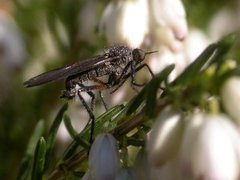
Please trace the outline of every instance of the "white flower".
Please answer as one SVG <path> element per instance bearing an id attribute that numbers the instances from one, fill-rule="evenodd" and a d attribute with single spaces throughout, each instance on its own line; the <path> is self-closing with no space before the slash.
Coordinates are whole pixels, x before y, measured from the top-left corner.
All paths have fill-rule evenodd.
<path id="1" fill-rule="evenodd" d="M 148 63 L 151 69 L 154 73 L 158 73 L 163 70 L 166 66 L 171 64 L 175 64 L 175 68 L 174 69 L 169 76 L 168 79 L 170 81 L 174 80 L 185 68 L 188 64 L 186 61 L 184 54 L 179 52 L 180 53 L 173 53 L 173 52 L 169 50 L 169 48 L 163 46 L 158 49 L 158 53 L 152 55 L 150 60 Z"/>
<path id="2" fill-rule="evenodd" d="M 120 1 L 113 1 L 109 3 L 104 12 L 101 22 L 101 28 L 105 33 L 109 44 L 125 44 L 131 47 L 140 47 L 145 37 L 148 32 L 148 11 L 147 0 L 122 0 Z"/>
<path id="3" fill-rule="evenodd" d="M 108 134 L 100 134 L 102 135 L 98 135 L 96 139 L 92 145 L 89 156 L 89 161 L 88 159 L 91 176 L 92 177 L 97 180 L 113 180 L 120 167 L 120 161 L 118 151 L 117 142 L 115 138 L 112 135 Z"/>
<path id="4" fill-rule="evenodd" d="M 129 168 L 122 168 L 117 174 L 115 178 L 115 180 L 134 180 L 138 179 L 136 177 L 135 171 L 133 169 Z"/>
<path id="5" fill-rule="evenodd" d="M 181 176 L 179 166 L 179 161 L 178 157 L 177 157 L 168 161 L 163 165 L 158 167 L 154 166 L 151 166 L 151 172 L 150 179 L 155 180 L 160 180 L 164 179 L 169 180 L 178 180 L 182 179 L 180 178 Z"/>
<path id="6" fill-rule="evenodd" d="M 188 64 L 195 60 L 203 51 L 210 43 L 210 41 L 206 34 L 205 35 L 204 31 L 196 28 L 191 28 L 189 31 L 188 37 L 185 40 L 183 45 L 184 53 L 184 58 L 187 63 Z"/>
<path id="7" fill-rule="evenodd" d="M 225 7 L 221 9 L 216 13 L 215 13 L 209 24 L 208 30 L 209 32 L 210 37 L 212 41 L 217 41 L 222 37 L 227 35 L 228 34 L 238 30 L 239 28 L 239 18 L 238 20 L 239 15 L 237 13 L 240 11 L 234 11 L 231 7 L 231 9 Z"/>
<path id="8" fill-rule="evenodd" d="M 174 52 L 176 52 L 180 50 L 182 44 L 181 41 L 184 40 L 187 35 L 188 31 L 185 11 L 182 3 L 181 0 L 150 0 L 149 11 L 150 12 L 152 12 L 150 17 L 150 36 L 152 36 L 152 39 L 156 45 L 166 45 Z"/>
<path id="9" fill-rule="evenodd" d="M 161 114 L 156 121 L 153 126 L 153 128 L 147 141 L 147 146 L 148 158 L 151 164 L 157 166 L 159 166 L 163 164 L 167 161 L 172 158 L 177 154 L 179 146 L 181 141 L 181 137 L 183 129 L 183 122 L 179 113 L 175 112 L 174 113 L 171 109 L 167 108 Z"/>
<path id="10" fill-rule="evenodd" d="M 199 113 L 194 115 L 190 118 L 185 130 L 180 157 L 182 175 L 184 179 L 211 179 L 209 180 L 235 179 L 239 178 L 240 173 L 239 158 L 240 158 L 239 139 L 240 137 L 235 127 L 227 117 L 223 115 L 212 115 Z"/>
<path id="11" fill-rule="evenodd" d="M 232 77 L 225 81 L 221 90 L 221 96 L 223 105 L 227 113 L 240 125 L 240 77 Z"/>

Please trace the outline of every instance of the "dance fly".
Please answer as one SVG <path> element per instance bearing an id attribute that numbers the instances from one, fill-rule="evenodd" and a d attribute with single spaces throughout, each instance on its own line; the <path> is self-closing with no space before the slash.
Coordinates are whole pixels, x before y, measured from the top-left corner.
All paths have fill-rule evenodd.
<path id="1" fill-rule="evenodd" d="M 102 55 L 98 55 L 92 58 L 88 59 L 60 68 L 55 69 L 39 75 L 28 80 L 24 84 L 26 88 L 37 86 L 54 81 L 65 79 L 65 88 L 62 92 L 61 98 L 71 99 L 77 96 L 80 100 L 86 109 L 94 124 L 93 106 L 96 95 L 91 91 L 96 90 L 100 92 L 107 89 L 115 88 L 112 92 L 116 91 L 130 76 L 131 78 L 131 83 L 132 87 L 137 86 L 141 86 L 144 84 L 137 84 L 135 81 L 135 73 L 144 67 L 146 67 L 153 77 L 152 71 L 146 63 L 141 63 L 145 58 L 146 55 L 151 54 L 157 52 L 155 51 L 146 52 L 138 48 L 132 49 L 126 46 L 119 45 L 115 45 L 106 50 Z M 86 103 L 81 94 L 82 91 L 88 93 L 92 100 L 90 106 Z M 97 84 L 87 86 L 83 83 L 89 80 L 94 82 Z M 108 75 L 108 80 L 105 82 L 100 79 L 100 77 Z"/>

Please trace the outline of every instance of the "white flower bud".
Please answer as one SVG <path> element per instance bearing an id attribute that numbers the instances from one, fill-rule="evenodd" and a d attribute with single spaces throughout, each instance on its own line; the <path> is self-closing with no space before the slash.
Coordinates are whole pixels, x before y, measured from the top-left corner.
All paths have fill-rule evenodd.
<path id="1" fill-rule="evenodd" d="M 184 40 L 188 33 L 188 31 L 185 11 L 182 3 L 181 0 L 151 0 L 150 3 L 150 12 L 152 12 L 150 20 L 151 27 L 150 30 L 154 42 L 158 45 L 166 44 L 173 52 L 176 52 L 180 50 L 182 44 L 181 41 Z"/>
<path id="2" fill-rule="evenodd" d="M 117 174 L 115 178 L 115 180 L 137 180 L 137 178 L 134 170 L 129 168 L 122 168 Z"/>
<path id="3" fill-rule="evenodd" d="M 184 43 L 184 58 L 185 60 L 188 64 L 195 60 L 204 50 L 207 46 L 211 43 L 205 32 L 203 30 L 195 28 L 193 28 L 189 30 L 189 32 L 188 36 L 186 39 Z"/>
<path id="4" fill-rule="evenodd" d="M 221 90 L 221 96 L 223 105 L 227 113 L 240 125 L 240 77 L 231 77 L 225 82 Z"/>
<path id="5" fill-rule="evenodd" d="M 166 108 L 158 118 L 155 123 L 154 122 L 153 128 L 147 141 L 147 148 L 148 156 L 150 163 L 156 166 L 159 166 L 163 164 L 167 161 L 172 158 L 177 154 L 181 139 L 184 124 L 179 113 L 171 111 L 173 110 Z"/>
<path id="6" fill-rule="evenodd" d="M 89 161 L 88 159 L 90 171 L 93 178 L 97 180 L 113 180 L 120 167 L 120 161 L 118 151 L 117 142 L 115 138 L 111 135 L 109 134 L 100 134 L 102 135 L 98 135 L 96 139 L 92 145 L 89 156 Z"/>
<path id="7" fill-rule="evenodd" d="M 113 1 L 109 3 L 104 12 L 101 22 L 101 28 L 105 31 L 107 39 L 110 44 L 114 44 L 119 43 L 128 45 L 132 47 L 139 47 L 142 43 L 146 34 L 148 33 L 148 11 L 147 0 L 125 0 L 123 1 Z"/>
<path id="8" fill-rule="evenodd" d="M 239 15 L 237 14 L 238 10 L 233 10 L 232 8 L 228 8 L 224 6 L 224 7 L 219 10 L 214 15 L 210 21 L 209 25 L 208 26 L 208 33 L 211 39 L 211 41 L 218 41 L 221 37 L 226 36 L 226 35 L 235 31 L 239 28 L 239 22 L 238 17 Z M 236 9 L 238 9 L 237 7 Z"/>
<path id="9" fill-rule="evenodd" d="M 236 179 L 240 176 L 239 172 L 240 168 L 239 163 L 240 152 L 239 145 L 239 135 L 235 127 L 227 117 L 223 115 L 212 115 L 200 113 L 194 115 L 190 118 L 185 130 L 180 157 L 181 167 L 183 178 L 184 179 Z"/>

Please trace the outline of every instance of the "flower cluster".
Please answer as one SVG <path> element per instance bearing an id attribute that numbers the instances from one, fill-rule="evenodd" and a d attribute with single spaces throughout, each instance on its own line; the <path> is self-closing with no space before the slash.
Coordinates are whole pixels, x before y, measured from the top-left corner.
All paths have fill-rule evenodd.
<path id="1" fill-rule="evenodd" d="M 105 9 L 100 22 L 100 29 L 106 37 L 108 44 L 112 45 L 117 44 L 124 44 L 132 48 L 140 48 L 154 50 L 159 52 L 154 54 L 145 61 L 150 67 L 153 73 L 157 73 L 164 69 L 168 65 L 174 63 L 176 67 L 169 78 L 171 80 L 175 78 L 189 63 L 183 57 L 183 42 L 188 34 L 188 30 L 185 10 L 181 0 L 119 0 L 115 1 L 111 1 Z M 118 103 L 132 95 L 131 90 L 127 90 L 127 86 L 124 91 L 117 92 L 112 100 L 113 105 L 114 104 Z M 145 81 L 148 77 L 141 71 L 138 76 L 139 80 Z"/>
<path id="2" fill-rule="evenodd" d="M 132 47 L 139 47 L 145 44 L 149 44 L 153 49 L 153 47 L 157 48 L 162 45 L 166 45 L 168 47 L 173 51 L 178 51 L 181 45 L 181 41 L 186 38 L 187 32 L 187 26 L 184 8 L 180 0 L 134 0 L 127 0 L 125 1 L 113 1 L 109 3 L 104 12 L 101 22 L 101 27 L 106 34 L 107 39 L 110 44 L 121 43 L 126 44 Z"/>
<path id="3" fill-rule="evenodd" d="M 197 109 L 190 113 L 184 113 L 181 111 L 176 111 L 171 105 L 165 107 L 155 121 L 151 130 L 146 139 L 146 147 L 144 151 L 140 151 L 132 168 L 121 168 L 121 162 L 116 140 L 109 134 L 102 134 L 97 137 L 91 148 L 89 156 L 89 166 L 90 170 L 85 174 L 85 179 L 125 179 L 129 178 L 158 179 L 220 179 L 237 179 L 240 175 L 240 144 L 239 121 L 240 113 L 238 103 L 240 99 L 240 77 L 231 77 L 225 81 L 221 89 L 221 97 L 223 106 L 226 113 L 207 112 Z"/>
<path id="4" fill-rule="evenodd" d="M 175 178 L 180 179 L 238 179 L 240 175 L 240 150 L 239 115 L 240 81 L 240 77 L 230 77 L 223 85 L 221 89 L 221 98 L 224 109 L 227 114 L 219 113 L 209 113 L 198 110 L 188 115 L 178 112 L 169 107 L 164 110 L 154 124 L 151 132 L 147 139 L 147 157 L 149 161 L 149 165 L 154 169 L 152 176 L 165 177 L 172 177 L 172 173 L 175 172 Z"/>

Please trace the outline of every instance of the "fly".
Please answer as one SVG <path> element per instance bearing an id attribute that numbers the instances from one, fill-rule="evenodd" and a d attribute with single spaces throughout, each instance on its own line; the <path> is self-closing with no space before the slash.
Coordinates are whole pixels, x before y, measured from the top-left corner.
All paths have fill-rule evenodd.
<path id="1" fill-rule="evenodd" d="M 92 58 L 88 59 L 60 68 L 55 69 L 39 75 L 28 80 L 24 82 L 24 86 L 28 88 L 41 85 L 47 83 L 58 80 L 65 79 L 65 90 L 62 91 L 61 98 L 72 99 L 77 96 L 80 100 L 83 105 L 86 109 L 92 121 L 91 126 L 91 131 L 90 142 L 92 142 L 95 118 L 93 113 L 93 109 L 95 98 L 95 94 L 91 91 L 95 90 L 99 91 L 101 99 L 106 109 L 106 105 L 101 95 L 101 91 L 108 89 L 113 88 L 112 93 L 116 91 L 120 87 L 121 87 L 128 78 L 131 77 L 131 84 L 133 88 L 136 86 L 142 86 L 145 84 L 137 84 L 135 81 L 135 73 L 141 69 L 146 67 L 153 77 L 154 75 L 150 68 L 147 64 L 140 64 L 145 58 L 146 55 L 157 52 L 155 51 L 146 52 L 138 48 L 134 49 L 130 49 L 129 47 L 120 45 L 116 45 L 109 48 L 104 54 L 96 56 Z M 91 102 L 90 107 L 86 102 L 82 96 L 80 92 L 86 92 L 91 98 Z M 83 83 L 89 80 L 94 82 L 97 84 L 88 86 Z M 108 80 L 105 82 L 98 78 L 106 75 L 108 76 Z"/>

